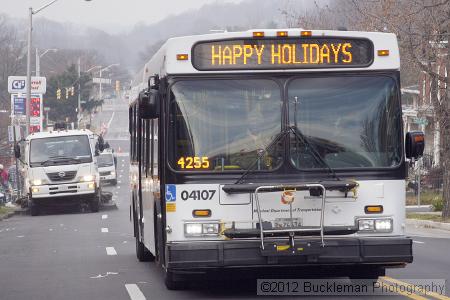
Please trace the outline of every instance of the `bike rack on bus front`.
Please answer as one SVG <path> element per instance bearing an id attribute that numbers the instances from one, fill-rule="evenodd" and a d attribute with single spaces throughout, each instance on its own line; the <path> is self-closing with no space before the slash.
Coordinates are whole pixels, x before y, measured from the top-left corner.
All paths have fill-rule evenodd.
<path id="1" fill-rule="evenodd" d="M 312 184 L 284 185 L 260 186 L 256 188 L 254 194 L 259 222 L 259 227 L 261 243 L 261 247 L 263 251 L 265 250 L 264 239 L 264 234 L 285 233 L 289 233 L 289 246 L 295 253 L 295 241 L 294 243 L 295 232 L 319 232 L 321 240 L 321 246 L 324 247 L 325 246 L 324 239 L 324 216 L 326 196 L 326 188 L 321 184 L 312 183 Z M 258 195 L 262 191 L 268 192 L 283 191 L 291 189 L 296 191 L 303 190 L 320 189 L 322 192 L 322 203 L 320 221 L 320 226 L 313 226 L 306 228 L 273 229 L 264 229 L 260 203 Z M 291 224 L 293 224 L 292 209 L 292 203 L 290 203 L 290 214 Z M 274 247 L 277 248 L 278 246 L 274 244 Z M 308 247 L 310 246 L 310 243 L 307 243 Z M 300 248 L 302 252 L 304 248 Z"/>

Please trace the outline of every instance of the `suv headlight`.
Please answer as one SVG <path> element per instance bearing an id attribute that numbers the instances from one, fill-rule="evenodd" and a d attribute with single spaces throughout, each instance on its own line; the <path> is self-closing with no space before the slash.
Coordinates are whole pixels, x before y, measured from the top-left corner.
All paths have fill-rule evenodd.
<path id="1" fill-rule="evenodd" d="M 377 232 L 375 233 L 382 232 L 392 232 L 393 228 L 393 222 L 392 218 L 364 218 L 362 219 L 358 219 L 358 230 L 362 232 Z"/>
<path id="2" fill-rule="evenodd" d="M 95 175 L 86 175 L 81 178 L 81 182 L 87 182 L 94 181 L 95 179 Z"/>
<path id="3" fill-rule="evenodd" d="M 199 223 L 185 223 L 184 226 L 184 233 L 186 237 L 191 237 L 210 236 L 218 236 L 219 234 L 220 223 L 203 223 L 197 222 Z"/>

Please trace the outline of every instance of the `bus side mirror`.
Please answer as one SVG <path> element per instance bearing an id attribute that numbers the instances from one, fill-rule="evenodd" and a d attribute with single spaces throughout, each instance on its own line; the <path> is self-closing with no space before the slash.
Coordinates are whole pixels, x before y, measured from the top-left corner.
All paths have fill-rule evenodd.
<path id="1" fill-rule="evenodd" d="M 406 158 L 413 159 L 417 159 L 423 156 L 424 149 L 425 145 L 425 140 L 424 133 L 420 131 L 414 131 L 406 133 L 406 137 L 405 144 Z"/>
<path id="2" fill-rule="evenodd" d="M 21 156 L 21 152 L 19 144 L 16 143 L 14 146 L 14 152 L 15 158 L 19 159 Z"/>
<path id="3" fill-rule="evenodd" d="M 142 119 L 154 119 L 159 117 L 159 95 L 158 90 L 154 89 L 149 89 L 148 91 L 144 91 L 139 94 L 139 117 Z"/>

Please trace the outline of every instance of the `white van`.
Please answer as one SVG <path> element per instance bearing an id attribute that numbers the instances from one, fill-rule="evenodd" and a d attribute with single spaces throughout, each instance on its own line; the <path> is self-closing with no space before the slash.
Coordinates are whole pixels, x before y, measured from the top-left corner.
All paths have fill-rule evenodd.
<path id="1" fill-rule="evenodd" d="M 25 191 L 28 197 L 28 203 L 32 215 L 38 215 L 40 206 L 45 205 L 78 205 L 82 203 L 87 203 L 93 212 L 98 212 L 101 199 L 101 192 L 100 179 L 96 159 L 98 155 L 98 149 L 103 150 L 103 138 L 96 142 L 96 135 L 88 130 L 59 130 L 48 132 L 40 132 L 29 135 L 20 147 L 16 144 L 15 151 L 16 157 L 20 158 L 24 165 Z"/>
<path id="2" fill-rule="evenodd" d="M 101 182 L 113 184 L 111 185 L 117 185 L 116 161 L 116 160 L 113 153 L 111 149 L 106 149 L 97 157 L 98 167 Z"/>

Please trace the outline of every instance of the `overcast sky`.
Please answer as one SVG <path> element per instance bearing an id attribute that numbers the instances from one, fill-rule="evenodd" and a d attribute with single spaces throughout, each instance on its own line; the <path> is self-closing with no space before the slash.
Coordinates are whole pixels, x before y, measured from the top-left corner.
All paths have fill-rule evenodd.
<path id="1" fill-rule="evenodd" d="M 216 2 L 240 2 L 244 0 L 94 0 L 87 2 L 84 0 L 58 0 L 57 2 L 39 13 L 36 17 L 41 16 L 52 20 L 63 21 L 97 27 L 112 32 L 116 32 L 122 29 L 129 29 L 139 22 L 152 23 L 156 22 L 171 14 L 177 14 L 188 10 L 200 8 L 204 4 Z M 0 0 L 0 12 L 5 13 L 13 17 L 24 18 L 28 17 L 28 9 L 31 5 L 35 10 L 52 0 Z"/>

